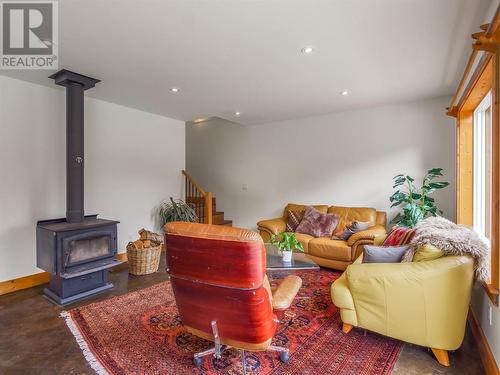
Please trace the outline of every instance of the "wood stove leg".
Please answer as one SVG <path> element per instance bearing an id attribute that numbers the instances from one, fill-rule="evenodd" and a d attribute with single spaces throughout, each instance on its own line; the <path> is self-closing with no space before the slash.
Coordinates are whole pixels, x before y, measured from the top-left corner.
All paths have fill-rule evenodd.
<path id="1" fill-rule="evenodd" d="M 349 324 L 345 323 L 343 323 L 342 327 L 342 331 L 347 334 L 348 333 L 352 330 L 353 326 Z"/>
<path id="2" fill-rule="evenodd" d="M 450 366 L 448 351 L 440 349 L 431 348 L 432 351 L 437 360 L 441 365 L 446 366 Z"/>

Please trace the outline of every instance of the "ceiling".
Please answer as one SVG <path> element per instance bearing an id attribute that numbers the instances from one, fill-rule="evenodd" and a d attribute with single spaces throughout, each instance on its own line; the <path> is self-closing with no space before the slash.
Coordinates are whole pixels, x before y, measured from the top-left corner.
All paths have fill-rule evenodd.
<path id="1" fill-rule="evenodd" d="M 452 94 L 464 69 L 472 41 L 470 35 L 482 23 L 491 4 L 489 0 L 181 0 L 59 0 L 60 66 L 102 80 L 88 95 L 107 101 L 185 121 L 216 116 L 245 124 L 259 124 L 363 107 L 415 100 Z M 48 79 L 49 71 L 2 71 L 1 74 L 54 87 L 53 81 Z M 300 51 L 304 46 L 314 46 L 313 53 L 306 55 Z M 178 93 L 171 93 L 171 87 L 181 88 Z M 339 95 L 344 89 L 350 93 L 345 96 Z"/>

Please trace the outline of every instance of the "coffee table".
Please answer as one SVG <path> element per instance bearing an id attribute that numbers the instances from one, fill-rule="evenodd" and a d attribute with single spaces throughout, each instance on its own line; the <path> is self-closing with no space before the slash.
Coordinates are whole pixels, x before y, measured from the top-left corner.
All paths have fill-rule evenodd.
<path id="1" fill-rule="evenodd" d="M 315 262 L 308 258 L 306 254 L 297 252 L 293 252 L 291 262 L 283 262 L 281 254 L 276 246 L 270 243 L 265 243 L 266 253 L 266 271 L 284 271 L 307 270 L 311 270 L 320 268 Z"/>

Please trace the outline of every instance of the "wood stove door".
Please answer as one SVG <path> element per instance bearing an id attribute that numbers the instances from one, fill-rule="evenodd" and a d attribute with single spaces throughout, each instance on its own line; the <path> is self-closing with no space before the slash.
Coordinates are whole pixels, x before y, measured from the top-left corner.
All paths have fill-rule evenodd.
<path id="1" fill-rule="evenodd" d="M 88 268 L 92 268 L 94 263 L 107 258 L 114 258 L 117 249 L 116 240 L 116 232 L 112 229 L 107 230 L 102 229 L 84 232 L 82 232 L 62 238 L 61 255 L 59 262 L 60 266 L 59 270 L 61 274 L 68 273 L 73 269 L 80 271 L 88 266 Z"/>

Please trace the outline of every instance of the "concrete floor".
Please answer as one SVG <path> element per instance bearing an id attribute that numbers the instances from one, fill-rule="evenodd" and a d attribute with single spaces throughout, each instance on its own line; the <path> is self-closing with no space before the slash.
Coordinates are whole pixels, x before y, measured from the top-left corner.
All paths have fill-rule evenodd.
<path id="1" fill-rule="evenodd" d="M 43 285 L 0 297 L 0 375 L 18 375 L 95 374 L 87 364 L 79 348 L 59 314 L 62 309 L 48 302 L 42 295 Z M 450 354 L 451 368 L 441 367 L 426 348 L 405 344 L 401 354 L 394 368 L 393 374 L 402 375 L 445 374 L 485 374 L 470 331 L 467 330 L 465 341 L 460 349 Z M 115 289 L 79 303 L 82 305 L 149 286 L 167 279 L 163 257 L 159 272 L 148 276 L 129 276 L 126 269 L 113 271 L 109 276 L 115 287 Z M 69 307 L 77 307 L 77 303 Z"/>

